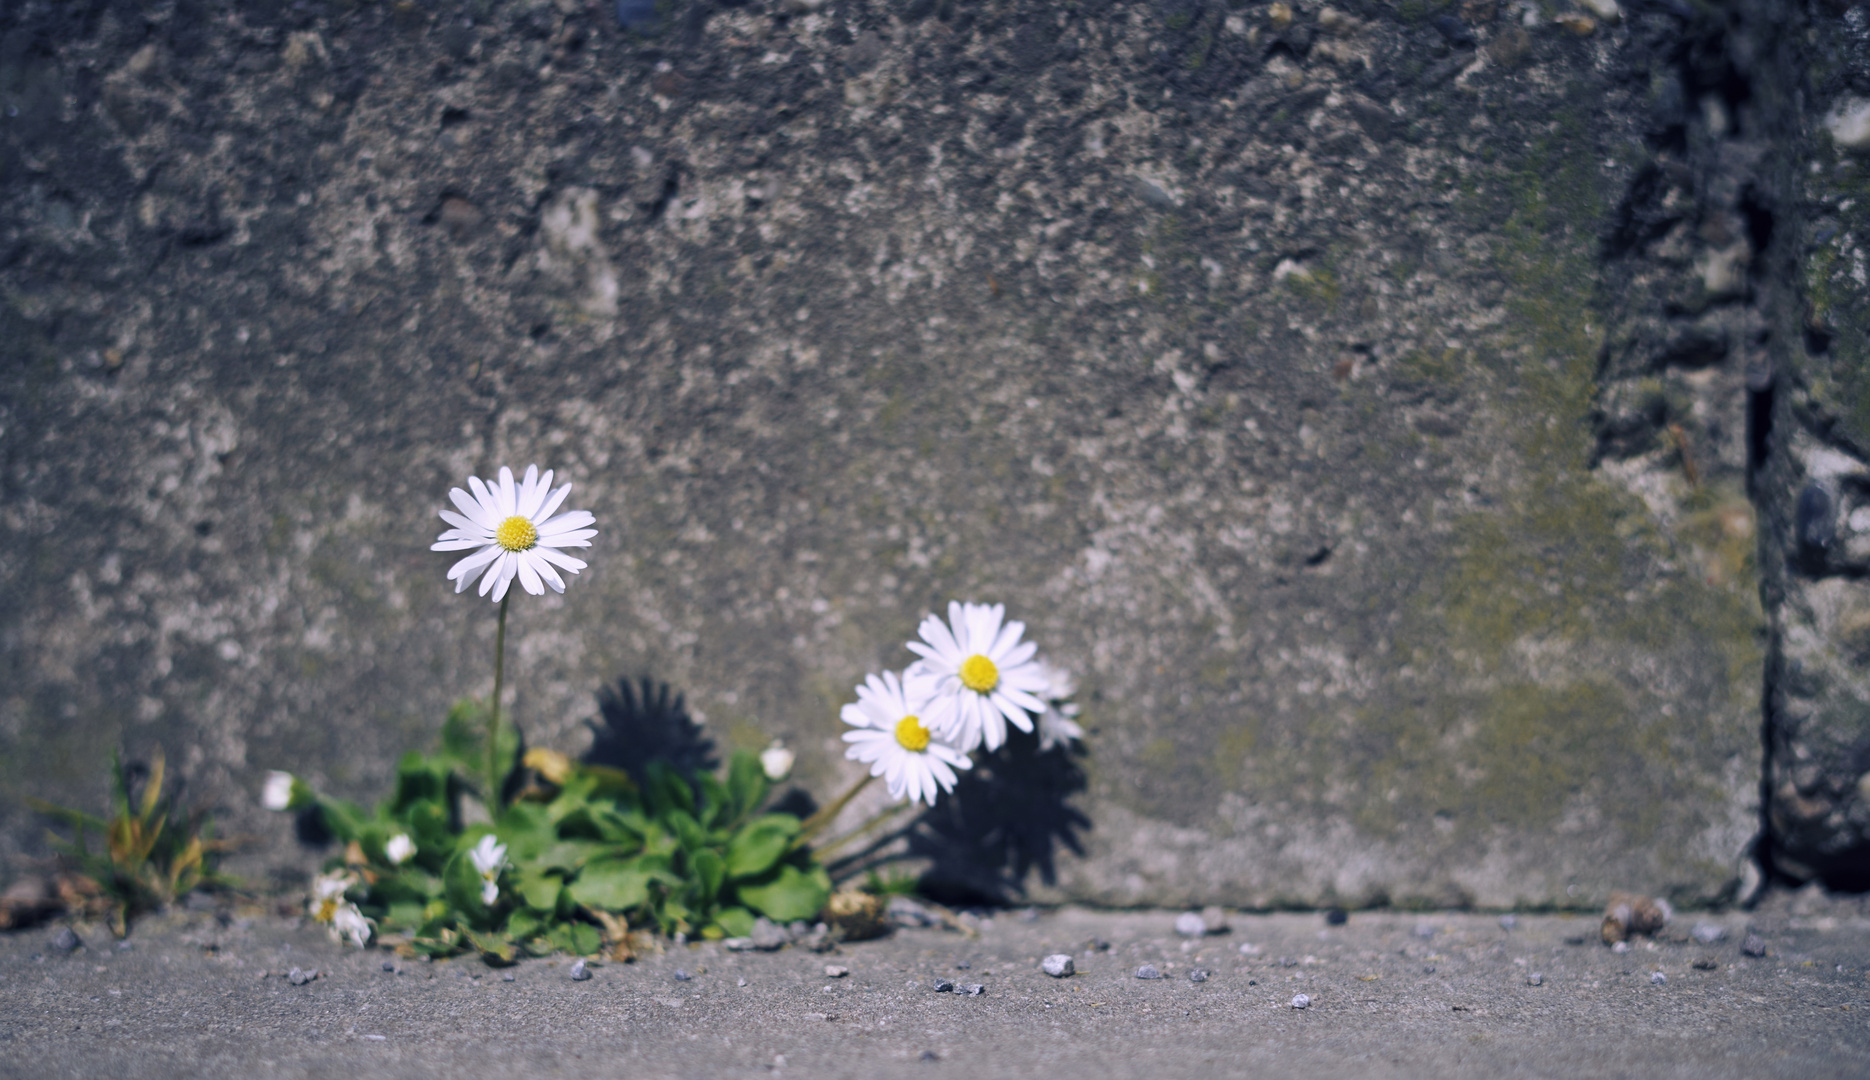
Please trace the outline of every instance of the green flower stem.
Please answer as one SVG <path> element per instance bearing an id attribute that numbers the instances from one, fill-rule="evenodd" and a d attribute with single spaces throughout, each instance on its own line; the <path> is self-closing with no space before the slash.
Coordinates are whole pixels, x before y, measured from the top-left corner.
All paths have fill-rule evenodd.
<path id="1" fill-rule="evenodd" d="M 800 832 L 791 845 L 792 851 L 807 846 L 812 837 L 833 821 L 841 812 L 875 777 L 867 773 L 862 778 L 834 802 L 819 810 L 804 821 Z"/>
<path id="2" fill-rule="evenodd" d="M 830 853 L 853 841 L 861 838 L 869 834 L 898 814 L 907 806 L 914 805 L 910 800 L 886 808 L 856 828 L 826 842 L 815 849 L 814 853 L 821 861 Z"/>
<path id="3" fill-rule="evenodd" d="M 512 595 L 510 588 L 500 603 L 497 625 L 495 679 L 487 733 L 488 783 L 486 805 L 491 816 L 498 817 L 501 779 L 498 763 L 498 725 L 504 678 L 504 649 L 508 609 Z"/>

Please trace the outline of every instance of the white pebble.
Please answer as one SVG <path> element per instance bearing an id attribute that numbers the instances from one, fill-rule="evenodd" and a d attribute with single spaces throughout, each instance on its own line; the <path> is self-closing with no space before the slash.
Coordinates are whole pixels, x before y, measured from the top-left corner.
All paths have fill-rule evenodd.
<path id="1" fill-rule="evenodd" d="M 829 964 L 824 966 L 824 973 L 827 978 L 842 978 L 848 975 L 849 971 L 848 967 L 837 965 Z"/>
<path id="2" fill-rule="evenodd" d="M 1650 981 L 1656 985 L 1662 985 L 1667 983 L 1667 977 L 1663 972 L 1659 971 L 1652 972 Z"/>
<path id="3" fill-rule="evenodd" d="M 1300 1010 L 1308 1008 L 1312 1000 L 1309 995 L 1301 993 L 1296 995 L 1291 999 L 1290 1006 L 1291 1008 Z"/>
<path id="4" fill-rule="evenodd" d="M 1191 911 L 1184 913 L 1177 917 L 1174 928 L 1177 933 L 1188 937 L 1201 937 L 1207 932 L 1206 924 L 1200 913 Z"/>
<path id="5" fill-rule="evenodd" d="M 1541 986 L 1543 982 L 1543 975 L 1539 972 L 1533 972 L 1528 975 L 1526 981 L 1528 986 Z"/>
<path id="6" fill-rule="evenodd" d="M 1075 973 L 1075 965 L 1072 957 L 1065 954 L 1053 954 L 1045 957 L 1042 962 L 1042 969 L 1044 973 L 1055 978 L 1063 978 L 1071 976 Z"/>

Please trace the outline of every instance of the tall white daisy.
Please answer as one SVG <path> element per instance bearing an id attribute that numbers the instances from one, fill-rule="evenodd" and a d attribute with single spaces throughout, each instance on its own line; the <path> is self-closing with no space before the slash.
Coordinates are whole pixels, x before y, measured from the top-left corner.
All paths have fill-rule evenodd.
<path id="1" fill-rule="evenodd" d="M 1068 671 L 1040 659 L 1037 664 L 1046 679 L 1046 688 L 1040 694 L 1046 705 L 1038 720 L 1038 732 L 1041 752 L 1082 739 L 1085 731 L 1075 721 L 1081 710 L 1071 699 L 1076 691 L 1075 681 Z"/>
<path id="2" fill-rule="evenodd" d="M 355 904 L 346 902 L 336 909 L 329 932 L 333 940 L 340 941 L 348 940 L 359 948 L 366 946 L 374 932 L 375 926 L 374 921 L 364 916 Z"/>
<path id="3" fill-rule="evenodd" d="M 457 594 L 479 575 L 479 594 L 501 602 L 516 576 L 527 593 L 542 595 L 547 585 L 562 594 L 566 586 L 555 567 L 575 574 L 589 565 L 557 549 L 590 546 L 594 516 L 587 511 L 569 511 L 553 516 L 570 491 L 570 484 L 551 490 L 552 470 L 542 474 L 532 465 L 517 485 L 509 468 L 502 466 L 494 486 L 470 475 L 468 483 L 472 493 L 454 487 L 449 497 L 460 512 L 440 511 L 441 518 L 454 527 L 441 533 L 432 551 L 475 550 L 448 570 L 447 579 L 455 581 Z"/>
<path id="4" fill-rule="evenodd" d="M 884 778 L 892 798 L 919 801 L 932 807 L 939 792 L 951 791 L 957 778 L 954 770 L 971 768 L 971 762 L 963 752 L 938 739 L 920 715 L 928 703 L 929 683 L 912 679 L 906 684 L 896 673 L 887 672 L 880 676 L 871 673 L 857 690 L 859 701 L 842 708 L 841 719 L 857 730 L 845 732 L 843 739 L 852 744 L 846 751 L 847 759 L 869 763 L 871 775 Z"/>
<path id="5" fill-rule="evenodd" d="M 990 753 L 1005 742 L 1008 721 L 1023 731 L 1033 731 L 1031 715 L 1043 713 L 1046 704 L 1035 694 L 1046 689 L 1047 679 L 1033 659 L 1036 644 L 1021 641 L 1024 623 L 1004 620 L 1005 606 L 950 602 L 948 624 L 934 615 L 926 616 L 917 632 L 923 641 L 907 643 L 921 658 L 905 674 L 933 679 L 935 696 L 927 711 L 933 727 L 964 752 L 983 745 Z"/>

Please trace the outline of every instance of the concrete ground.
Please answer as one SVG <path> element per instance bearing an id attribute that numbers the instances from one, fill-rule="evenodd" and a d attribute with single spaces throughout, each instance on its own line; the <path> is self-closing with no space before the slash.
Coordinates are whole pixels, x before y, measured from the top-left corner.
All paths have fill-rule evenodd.
<path id="1" fill-rule="evenodd" d="M 505 971 L 467 960 L 427 963 L 333 945 L 319 929 L 272 916 L 223 922 L 206 911 L 147 918 L 121 946 L 99 931 L 70 953 L 55 947 L 56 925 L 0 937 L 0 1077 L 652 1077 L 1415 1076 L 1843 1077 L 1870 1077 L 1870 907 L 1852 900 L 1800 914 L 1788 907 L 1679 918 L 1662 937 L 1617 954 L 1597 941 L 1592 918 L 1524 914 L 1508 929 L 1495 914 L 1357 913 L 1335 928 L 1317 913 L 1234 916 L 1230 932 L 1188 942 L 1173 933 L 1174 912 L 1011 911 L 973 922 L 974 932 L 917 928 L 822 955 L 790 947 L 775 953 L 731 953 L 714 944 L 679 946 L 629 964 L 597 965 L 587 981 L 572 981 L 566 958 L 528 961 Z M 1074 954 L 1077 974 L 1057 980 L 1040 971 L 1040 958 L 1055 951 Z M 1687 934 L 1699 922 L 1724 927 L 1726 939 L 1704 946 Z M 932 990 L 936 978 L 985 988 L 978 996 Z M 1762 936 L 1767 956 L 1742 954 L 1749 925 Z M 284 972 L 317 968 L 314 980 L 294 986 Z M 1145 963 L 1163 973 L 1158 981 L 1135 977 Z"/>

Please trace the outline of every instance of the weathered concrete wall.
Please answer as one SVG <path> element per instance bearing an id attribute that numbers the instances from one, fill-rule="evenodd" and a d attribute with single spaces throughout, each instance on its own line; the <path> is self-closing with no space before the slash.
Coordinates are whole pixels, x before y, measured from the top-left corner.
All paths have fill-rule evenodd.
<path id="1" fill-rule="evenodd" d="M 842 780 L 835 710 L 866 671 L 904 664 L 915 621 L 952 597 L 1003 601 L 1083 684 L 1091 744 L 1087 847 L 1041 895 L 1110 902 L 1594 904 L 1618 886 L 1709 902 L 1736 889 L 1759 818 L 1764 633 L 1748 477 L 1745 322 L 1757 253 L 1712 223 L 1747 211 L 1702 165 L 1741 135 L 1696 74 L 1739 17 L 1662 9 L 1602 14 L 1493 3 L 1272 7 L 1205 2 L 727 4 L 678 8 L 653 38 L 622 33 L 606 7 L 542 3 L 93 3 L 0 14 L 4 506 L 0 506 L 0 791 L 96 799 L 105 749 L 162 746 L 240 831 L 285 837 L 252 803 L 262 769 L 289 766 L 342 795 L 373 797 L 397 752 L 428 739 L 452 696 L 489 689 L 493 607 L 450 592 L 431 541 L 448 486 L 506 463 L 559 468 L 604 531 L 566 597 L 515 603 L 510 686 L 531 739 L 576 750 L 599 683 L 640 670 L 674 682 L 727 744 L 787 737 L 819 787 Z M 0 831 L 10 861 L 30 848 L 30 818 L 7 802 Z"/>
<path id="2" fill-rule="evenodd" d="M 1864 669 L 1870 655 L 1870 481 L 1870 293 L 1864 271 L 1870 138 L 1863 125 L 1870 112 L 1870 31 L 1863 8 L 1817 5 L 1803 28 L 1807 59 L 1781 110 L 1800 150 L 1778 184 L 1787 194 L 1786 254 L 1776 268 L 1788 300 L 1776 307 L 1776 366 L 1762 383 L 1761 410 L 1771 425 L 1758 483 L 1764 515 L 1766 597 L 1773 616 L 1767 792 L 1774 868 L 1800 881 L 1814 877 L 1851 888 L 1870 889 L 1870 682 Z"/>

